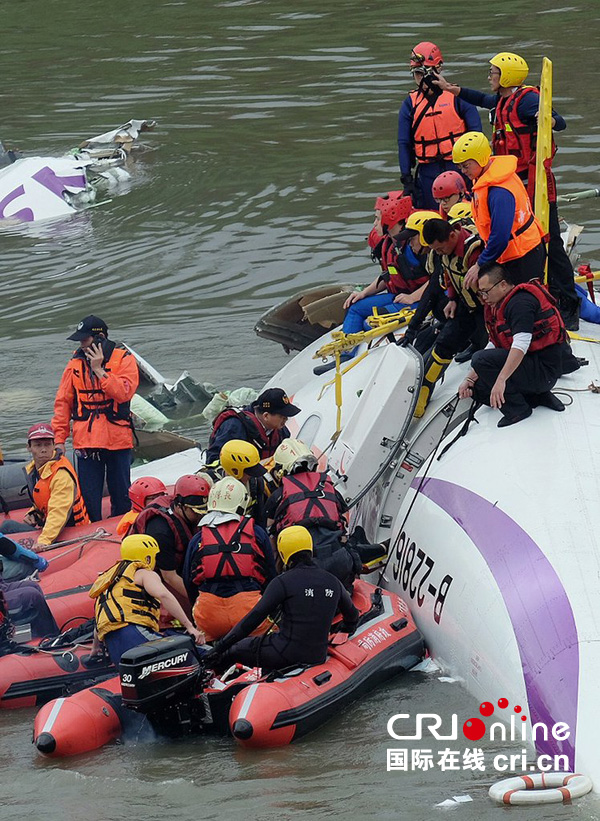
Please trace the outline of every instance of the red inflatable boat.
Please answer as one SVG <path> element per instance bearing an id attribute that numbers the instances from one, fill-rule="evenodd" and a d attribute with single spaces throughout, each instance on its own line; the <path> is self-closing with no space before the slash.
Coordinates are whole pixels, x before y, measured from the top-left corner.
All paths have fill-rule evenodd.
<path id="1" fill-rule="evenodd" d="M 361 613 L 360 625 L 351 637 L 333 633 L 328 657 L 322 665 L 273 672 L 263 677 L 260 670 L 234 669 L 222 678 L 213 678 L 205 672 L 189 636 L 173 636 L 142 645 L 124 654 L 120 668 L 123 704 L 145 715 L 157 733 L 171 737 L 202 732 L 231 733 L 244 746 L 269 747 L 287 744 L 321 725 L 353 701 L 370 692 L 375 686 L 414 667 L 423 657 L 426 648 L 406 605 L 399 597 L 359 580 L 354 587 L 353 601 Z M 121 734 L 123 716 L 131 712 L 119 710 L 114 703 L 108 713 L 104 712 L 107 689 L 116 694 L 119 681 L 115 679 L 69 697 L 46 705 L 35 719 L 34 740 L 40 752 L 56 756 L 84 752 Z"/>

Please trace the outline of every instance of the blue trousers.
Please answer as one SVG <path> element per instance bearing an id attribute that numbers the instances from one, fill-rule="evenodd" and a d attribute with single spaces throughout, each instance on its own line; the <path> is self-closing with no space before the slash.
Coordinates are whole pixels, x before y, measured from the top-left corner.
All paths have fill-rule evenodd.
<path id="1" fill-rule="evenodd" d="M 77 469 L 81 490 L 89 516 L 92 521 L 99 521 L 102 517 L 102 499 L 105 477 L 111 501 L 111 516 L 121 515 L 129 511 L 132 505 L 127 494 L 131 483 L 130 478 L 130 469 L 132 457 L 132 449 L 114 450 L 99 449 L 77 451 Z"/>
<path id="2" fill-rule="evenodd" d="M 59 631 L 58 627 L 50 610 L 40 586 L 36 582 L 28 580 L 6 582 L 0 579 L 0 589 L 4 594 L 10 617 L 13 623 L 18 625 L 25 624 L 30 624 L 32 638 L 38 638 L 57 635 Z"/>
<path id="3" fill-rule="evenodd" d="M 150 641 L 157 639 L 162 638 L 162 634 L 153 631 L 145 627 L 132 624 L 127 624 L 118 630 L 112 631 L 104 637 L 104 643 L 113 664 L 118 667 L 122 654 L 128 650 Z"/>
<path id="4" fill-rule="evenodd" d="M 395 295 L 386 291 L 386 292 L 362 299 L 352 304 L 346 313 L 343 324 L 343 330 L 345 334 L 356 333 L 369 328 L 366 324 L 366 319 L 372 315 L 374 306 L 384 311 L 392 311 L 399 310 L 403 305 L 393 303 Z"/>

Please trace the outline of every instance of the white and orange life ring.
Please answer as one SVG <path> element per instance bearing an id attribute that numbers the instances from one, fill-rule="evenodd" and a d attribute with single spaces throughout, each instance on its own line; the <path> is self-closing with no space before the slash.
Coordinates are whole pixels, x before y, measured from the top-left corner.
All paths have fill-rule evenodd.
<path id="1" fill-rule="evenodd" d="M 560 772 L 542 772 L 505 779 L 491 786 L 489 790 L 489 797 L 498 804 L 524 805 L 529 804 L 567 803 L 576 798 L 582 797 L 592 790 L 592 782 L 587 776 L 580 774 Z"/>

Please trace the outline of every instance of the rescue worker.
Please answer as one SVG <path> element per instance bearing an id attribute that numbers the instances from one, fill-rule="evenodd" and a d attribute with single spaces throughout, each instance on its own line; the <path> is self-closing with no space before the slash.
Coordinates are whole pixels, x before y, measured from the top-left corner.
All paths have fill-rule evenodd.
<path id="1" fill-rule="evenodd" d="M 167 488 L 161 480 L 155 477 L 140 477 L 132 483 L 129 489 L 128 494 L 131 504 L 131 510 L 123 516 L 117 526 L 116 531 L 119 536 L 123 539 L 130 531 L 132 526 L 140 512 L 158 497 L 167 495 Z"/>
<path id="2" fill-rule="evenodd" d="M 433 211 L 415 211 L 406 216 L 409 205 L 404 198 L 381 205 L 382 226 L 394 243 L 383 253 L 381 262 L 383 273 L 361 291 L 351 292 L 344 304 L 346 312 L 343 324 L 343 333 L 348 334 L 358 333 L 364 329 L 366 319 L 373 314 L 373 308 L 390 312 L 417 304 L 427 286 L 429 275 L 426 265 L 428 253 L 423 239 L 422 230 L 427 219 L 436 218 L 440 215 Z M 335 367 L 335 359 L 312 369 L 315 375 L 321 375 Z M 356 348 L 341 354 L 341 362 L 350 361 L 356 354 Z"/>
<path id="3" fill-rule="evenodd" d="M 457 171 L 445 171 L 433 180 L 432 191 L 432 195 L 439 207 L 440 216 L 444 219 L 448 219 L 448 214 L 452 207 L 461 202 L 470 202 L 470 195 L 467 189 L 464 178 Z"/>
<path id="4" fill-rule="evenodd" d="M 123 539 L 120 550 L 120 561 L 99 576 L 88 593 L 95 601 L 95 633 L 91 656 L 101 652 L 101 642 L 105 645 L 112 662 L 117 666 L 123 653 L 139 645 L 163 636 L 158 630 L 161 604 L 171 616 L 179 622 L 199 645 L 205 642 L 202 632 L 196 629 L 173 594 L 166 588 L 158 574 L 154 570 L 159 547 L 155 539 L 146 535 L 134 534 Z"/>
<path id="5" fill-rule="evenodd" d="M 10 621 L 15 625 L 30 625 L 32 638 L 58 635 L 59 630 L 39 584 L 33 580 L 27 579 L 7 581 L 4 577 L 3 570 L 5 561 L 22 564 L 26 574 L 30 575 L 36 571 L 41 572 L 47 569 L 48 563 L 46 559 L 5 536 L 0 536 L 0 594 L 4 599 Z"/>
<path id="6" fill-rule="evenodd" d="M 488 76 L 491 94 L 450 84 L 441 76 L 436 82 L 440 88 L 469 103 L 490 110 L 493 129 L 492 140 L 492 151 L 494 155 L 512 155 L 517 157 L 517 167 L 516 172 L 525 185 L 532 205 L 534 201 L 536 170 L 536 150 L 540 93 L 539 88 L 525 84 L 529 71 L 528 65 L 522 57 L 514 53 L 502 52 L 491 58 Z M 558 213 L 556 182 L 549 162 L 546 171 L 548 187 L 549 211 L 548 275 L 549 290 L 557 300 L 568 330 L 578 330 L 579 302 L 575 288 L 573 267 L 565 250 L 561 235 Z M 554 110 L 552 116 L 552 130 L 559 132 L 566 129 L 566 121 Z M 552 142 L 552 158 L 556 152 L 556 145 Z"/>
<path id="7" fill-rule="evenodd" d="M 393 236 L 405 227 L 405 221 L 414 210 L 411 197 L 405 196 L 402 191 L 391 191 L 384 195 L 377 197 L 375 202 L 373 227 L 367 238 L 367 242 L 371 250 L 371 258 L 380 264 L 383 273 L 387 272 L 389 264 L 395 266 L 397 254 Z"/>
<path id="8" fill-rule="evenodd" d="M 266 585 L 277 574 L 273 552 L 267 533 L 246 514 L 249 498 L 248 490 L 236 479 L 228 477 L 217 482 L 211 490 L 208 500 L 208 511 L 199 524 L 199 531 L 192 540 L 187 553 L 184 573 L 191 599 L 195 599 L 193 614 L 195 623 L 204 633 L 209 641 L 222 637 L 250 611 L 259 600 Z M 266 623 L 256 627 L 255 635 L 263 634 L 270 625 Z"/>
<path id="9" fill-rule="evenodd" d="M 458 140 L 453 149 L 453 157 L 467 177 L 473 181 L 472 196 L 473 217 L 478 234 L 485 243 L 485 247 L 477 261 L 470 268 L 465 277 L 464 285 L 468 288 L 477 287 L 479 269 L 485 264 L 496 261 L 505 268 L 511 280 L 517 284 L 536 278 L 544 280 L 545 248 L 542 229 L 532 210 L 530 201 L 523 183 L 516 174 L 517 160 L 515 156 L 492 156 L 489 142 L 482 132 L 469 132 Z"/>
<path id="10" fill-rule="evenodd" d="M 250 499 L 247 512 L 261 528 L 266 528 L 266 519 L 265 506 L 268 498 L 273 488 L 272 480 L 266 468 L 261 464 L 259 452 L 253 444 L 243 440 L 231 440 L 222 447 L 219 458 L 220 464 L 225 476 L 231 476 L 241 482 L 247 489 Z"/>
<path id="11" fill-rule="evenodd" d="M 452 146 L 463 133 L 481 130 L 481 121 L 476 107 L 457 98 L 448 91 L 442 91 L 434 83 L 435 78 L 441 76 L 443 57 L 438 46 L 430 42 L 421 42 L 414 47 L 410 60 L 410 69 L 417 88 L 409 93 L 401 106 L 398 119 L 398 147 L 400 172 L 405 194 L 412 196 L 415 206 L 424 209 L 434 209 L 436 205 L 432 192 L 433 181 L 444 171 L 457 170 L 452 160 Z"/>
<path id="12" fill-rule="evenodd" d="M 173 496 L 164 496 L 158 497 L 140 513 L 132 526 L 133 533 L 149 535 L 155 539 L 159 546 L 159 553 L 156 560 L 156 567 L 165 583 L 177 594 L 183 604 L 189 603 L 187 591 L 182 578 L 183 565 L 186 551 L 200 520 L 207 510 L 206 506 L 212 483 L 209 477 L 195 474 L 181 476 L 175 484 Z"/>
<path id="13" fill-rule="evenodd" d="M 217 461 L 223 445 L 231 439 L 243 439 L 257 446 L 261 460 L 272 456 L 280 442 L 289 436 L 290 432 L 286 426 L 287 419 L 299 413 L 301 409 L 291 403 L 285 391 L 280 388 L 269 388 L 261 393 L 255 402 L 240 410 L 229 408 L 220 413 L 214 421 L 207 451 L 206 460 L 209 465 Z"/>
<path id="14" fill-rule="evenodd" d="M 274 541 L 282 530 L 293 525 L 300 525 L 309 529 L 313 544 L 313 557 L 316 564 L 336 576 L 349 589 L 362 568 L 362 562 L 356 552 L 346 548 L 346 521 L 344 517 L 348 507 L 334 486 L 327 472 L 318 470 L 318 460 L 307 445 L 299 440 L 291 438 L 281 444 L 275 453 L 273 475 L 280 485 L 273 493 L 267 503 L 267 524 Z"/>
<path id="15" fill-rule="evenodd" d="M 425 239 L 441 260 L 443 282 L 448 298 L 444 311 L 446 320 L 424 365 L 424 377 L 414 415 L 418 418 L 423 415 L 431 397 L 435 384 L 442 376 L 456 354 L 464 349 L 472 341 L 478 349 L 484 347 L 488 339 L 483 318 L 483 309 L 476 292 L 464 286 L 465 272 L 475 263 L 483 249 L 483 243 L 478 235 L 460 224 L 454 225 L 442 219 L 428 221 L 424 228 Z M 406 333 L 415 334 L 419 328 L 412 326 L 412 320 Z"/>
<path id="16" fill-rule="evenodd" d="M 134 431 L 130 408 L 130 401 L 138 386 L 139 378 L 137 363 L 129 351 L 117 347 L 108 337 L 107 324 L 97 316 L 89 315 L 82 320 L 68 339 L 78 341 L 79 345 L 63 374 L 56 396 L 52 424 L 55 434 L 57 452 L 63 453 L 72 428 L 73 445 L 77 455 L 77 469 L 84 501 L 91 521 L 102 519 L 102 497 L 105 478 L 111 501 L 111 516 L 127 513 L 130 507 L 127 493 L 130 483 L 130 469 L 134 439 Z"/>
<path id="17" fill-rule="evenodd" d="M 39 529 L 33 550 L 38 546 L 46 546 L 58 541 L 62 530 L 66 527 L 90 523 L 75 470 L 66 456 L 57 454 L 55 450 L 53 429 L 48 423 L 36 423 L 27 432 L 27 448 L 32 458 L 25 468 L 26 476 L 26 487 L 33 505 L 25 516 L 22 523 L 8 519 L 0 527 L 0 532 L 7 533 L 24 532 Z"/>
<path id="18" fill-rule="evenodd" d="M 341 611 L 344 621 L 342 628 L 351 634 L 358 624 L 359 614 L 348 593 L 336 577 L 315 565 L 312 560 L 312 538 L 307 529 L 300 526 L 291 526 L 278 535 L 277 548 L 286 571 L 270 582 L 260 600 L 245 618 L 238 624 L 205 655 L 206 664 L 217 662 L 225 667 L 233 662 L 270 669 L 284 668 L 297 664 L 310 665 L 323 663 L 326 659 L 330 630 L 337 611 Z M 255 638 L 246 638 L 265 618 L 279 614 L 278 632 Z"/>
<path id="19" fill-rule="evenodd" d="M 474 354 L 471 370 L 459 388 L 460 398 L 471 397 L 502 412 L 498 427 L 506 427 L 524 420 L 532 414 L 532 408 L 541 405 L 556 411 L 564 411 L 564 404 L 550 391 L 563 371 L 566 333 L 563 321 L 554 299 L 543 285 L 537 280 L 517 284 L 511 280 L 506 269 L 495 263 L 481 269 L 479 276 L 479 294 L 484 303 L 484 315 L 490 341 L 487 348 Z"/>

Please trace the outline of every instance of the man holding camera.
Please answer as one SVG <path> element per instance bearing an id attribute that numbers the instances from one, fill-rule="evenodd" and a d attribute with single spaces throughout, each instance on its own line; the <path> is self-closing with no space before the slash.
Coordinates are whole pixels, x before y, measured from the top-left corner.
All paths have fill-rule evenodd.
<path id="1" fill-rule="evenodd" d="M 128 493 L 134 434 L 130 405 L 130 401 L 138 386 L 139 376 L 136 360 L 127 350 L 117 347 L 108 337 L 107 324 L 97 316 L 91 315 L 83 319 L 68 339 L 79 342 L 79 347 L 74 353 L 64 372 L 56 395 L 52 427 L 55 433 L 55 447 L 58 453 L 64 452 L 64 444 L 72 429 L 73 443 L 77 457 L 77 467 L 81 489 L 90 519 L 96 521 L 102 518 L 102 496 L 105 477 L 111 501 L 111 516 L 124 514 L 131 508 Z"/>
<path id="2" fill-rule="evenodd" d="M 443 57 L 438 46 L 430 42 L 421 42 L 413 48 L 409 65 L 417 88 L 409 93 L 399 110 L 398 133 L 399 165 L 405 194 L 412 196 L 415 207 L 436 210 L 438 206 L 431 192 L 433 182 L 438 175 L 448 170 L 458 170 L 452 161 L 452 148 L 454 143 L 462 134 L 472 130 L 481 131 L 481 121 L 476 107 L 446 91 L 442 91 L 434 82 L 440 75 L 443 64 Z M 416 163 L 415 175 L 412 170 Z"/>

